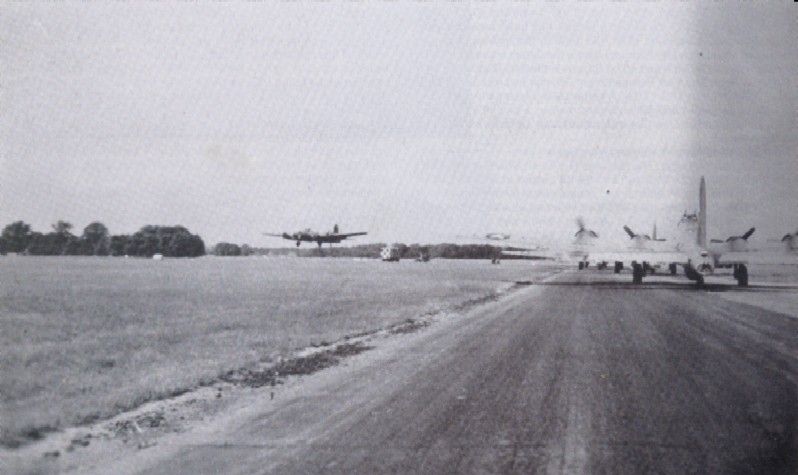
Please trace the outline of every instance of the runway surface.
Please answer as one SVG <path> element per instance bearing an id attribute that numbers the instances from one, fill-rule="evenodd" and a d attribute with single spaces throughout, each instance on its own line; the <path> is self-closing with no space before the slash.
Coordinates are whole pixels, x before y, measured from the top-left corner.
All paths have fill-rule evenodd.
<path id="1" fill-rule="evenodd" d="M 591 281 L 606 279 L 606 274 L 568 272 L 549 285 L 526 287 L 513 295 L 356 357 L 346 366 L 315 375 L 277 401 L 238 419 L 195 444 L 177 447 L 145 471 L 155 473 L 793 473 L 798 469 L 798 319 L 721 299 L 714 293 L 696 291 L 689 286 L 646 287 L 589 285 Z"/>

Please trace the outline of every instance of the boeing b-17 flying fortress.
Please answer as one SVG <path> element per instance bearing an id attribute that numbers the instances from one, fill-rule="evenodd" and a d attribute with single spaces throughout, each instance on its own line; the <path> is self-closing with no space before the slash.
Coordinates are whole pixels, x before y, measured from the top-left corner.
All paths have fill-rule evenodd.
<path id="1" fill-rule="evenodd" d="M 263 233 L 267 236 L 280 237 L 287 240 L 296 241 L 296 247 L 300 246 L 301 242 L 316 242 L 320 250 L 323 244 L 337 244 L 351 237 L 367 235 L 367 232 L 340 233 L 337 223 L 333 228 L 332 232 L 321 233 L 308 229 L 291 233 L 286 232 L 280 233 Z"/>
<path id="2" fill-rule="evenodd" d="M 516 256 L 567 257 L 578 263 L 579 269 L 588 268 L 592 264 L 601 270 L 613 262 L 616 273 L 628 266 L 632 268 L 634 284 L 642 283 L 645 275 L 660 268 L 667 267 L 672 275 L 681 267 L 685 276 L 700 286 L 708 275 L 712 275 L 717 268 L 733 268 L 733 275 L 739 286 L 748 286 L 748 264 L 766 261 L 770 262 L 798 263 L 798 256 L 792 246 L 792 235 L 787 235 L 781 240 L 786 244 L 779 249 L 749 249 L 748 240 L 755 231 L 753 227 L 740 236 L 731 236 L 724 240 L 714 239 L 707 242 L 707 208 L 706 181 L 702 176 L 699 191 L 699 210 L 692 214 L 685 213 L 679 221 L 679 235 L 675 241 L 657 238 L 655 225 L 653 236 L 637 234 L 627 226 L 623 228 L 631 240 L 631 246 L 620 248 L 602 244 L 597 233 L 585 227 L 584 220 L 578 219 L 579 228 L 571 245 L 548 254 L 527 250 L 504 251 L 506 255 Z"/>

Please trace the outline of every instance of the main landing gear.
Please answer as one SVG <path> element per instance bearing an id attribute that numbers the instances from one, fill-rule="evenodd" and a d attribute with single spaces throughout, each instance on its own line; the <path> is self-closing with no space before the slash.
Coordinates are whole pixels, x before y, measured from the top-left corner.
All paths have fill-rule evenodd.
<path id="1" fill-rule="evenodd" d="M 655 268 L 651 266 L 650 266 L 648 262 L 643 262 L 642 267 L 643 265 L 643 270 L 645 274 L 652 274 L 652 276 L 655 272 Z"/>
<path id="2" fill-rule="evenodd" d="M 622 269 L 623 271 L 624 266 L 622 261 L 615 261 L 614 264 L 614 273 L 617 274 L 621 272 Z"/>
<path id="3" fill-rule="evenodd" d="M 318 249 L 319 253 L 319 257 L 324 257 L 324 255 L 322 247 L 322 241 L 317 241 Z"/>
<path id="4" fill-rule="evenodd" d="M 696 287 L 702 287 L 704 284 L 704 279 L 703 275 L 696 270 L 693 266 L 689 264 L 684 266 L 685 274 L 687 278 L 696 282 Z"/>
<path id="5" fill-rule="evenodd" d="M 737 281 L 739 287 L 748 287 L 748 272 L 746 264 L 735 264 L 733 267 L 734 275 L 733 273 L 734 277 Z"/>
<path id="6" fill-rule="evenodd" d="M 645 264 L 640 264 L 635 261 L 632 262 L 633 278 L 633 284 L 643 284 L 643 277 L 646 275 Z"/>
<path id="7" fill-rule="evenodd" d="M 654 268 L 647 262 L 638 263 L 637 261 L 632 261 L 633 280 L 633 284 L 642 284 L 644 278 L 646 274 L 654 274 Z M 618 263 L 616 263 L 616 269 L 618 269 Z M 621 266 L 622 269 L 622 263 Z"/>

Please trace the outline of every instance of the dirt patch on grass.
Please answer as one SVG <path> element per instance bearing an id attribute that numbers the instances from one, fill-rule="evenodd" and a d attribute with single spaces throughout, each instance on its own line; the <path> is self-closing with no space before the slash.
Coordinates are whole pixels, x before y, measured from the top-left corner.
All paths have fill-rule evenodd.
<path id="1" fill-rule="evenodd" d="M 227 372 L 220 380 L 231 384 L 255 388 L 269 385 L 274 386 L 282 383 L 281 377 L 296 375 L 307 375 L 338 364 L 341 358 L 356 355 L 371 348 L 360 342 L 340 344 L 331 349 L 317 352 L 307 356 L 294 358 L 280 362 L 273 366 L 265 368 L 243 368 Z"/>
<path id="2" fill-rule="evenodd" d="M 414 332 L 426 327 L 430 325 L 430 322 L 425 320 L 408 319 L 403 323 L 392 327 L 389 331 L 390 334 L 405 334 Z"/>

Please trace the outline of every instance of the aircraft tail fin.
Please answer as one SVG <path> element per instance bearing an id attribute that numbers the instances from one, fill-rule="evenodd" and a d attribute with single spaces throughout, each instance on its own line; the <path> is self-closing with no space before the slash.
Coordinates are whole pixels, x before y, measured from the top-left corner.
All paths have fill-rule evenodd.
<path id="1" fill-rule="evenodd" d="M 624 225 L 623 229 L 629 236 L 629 237 L 633 239 L 636 235 L 635 234 L 628 226 Z"/>
<path id="2" fill-rule="evenodd" d="M 698 219 L 697 244 L 702 248 L 706 247 L 707 215 L 706 188 L 705 178 L 702 176 L 700 181 L 699 200 L 699 214 Z"/>
<path id="3" fill-rule="evenodd" d="M 751 227 L 746 233 L 741 236 L 743 238 L 741 239 L 747 240 L 755 231 L 755 227 Z"/>
<path id="4" fill-rule="evenodd" d="M 338 224 L 335 224 L 333 228 L 333 233 L 338 234 L 339 232 L 339 228 Z"/>

